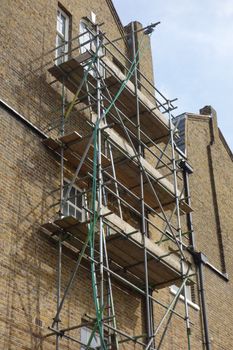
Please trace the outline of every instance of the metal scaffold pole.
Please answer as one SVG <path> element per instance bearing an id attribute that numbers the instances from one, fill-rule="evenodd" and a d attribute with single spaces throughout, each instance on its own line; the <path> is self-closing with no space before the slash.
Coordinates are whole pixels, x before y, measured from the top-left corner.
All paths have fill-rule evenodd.
<path id="1" fill-rule="evenodd" d="M 151 315 L 151 305 L 149 295 L 148 267 L 147 264 L 147 251 L 145 245 L 145 237 L 147 234 L 145 217 L 146 215 L 145 211 L 144 196 L 144 174 L 142 166 L 141 167 L 141 163 L 139 167 L 140 173 L 140 186 L 141 208 L 142 219 L 141 221 L 142 233 L 142 237 L 144 248 L 144 261 L 145 281 L 145 285 L 146 301 L 145 299 L 146 307 L 146 316 L 147 334 L 147 338 L 150 339 L 152 332 L 151 328 L 152 324 Z M 141 139 L 140 116 L 140 109 L 138 95 L 138 65 L 136 62 L 134 69 L 134 78 L 136 103 L 137 117 L 137 128 L 138 148 L 138 152 L 139 160 L 143 155 L 143 150 L 141 144 Z M 136 50 L 135 33 L 136 29 L 135 27 L 135 23 L 132 22 L 131 26 L 132 38 L 133 60 L 136 58 Z M 143 36 L 145 34 L 142 34 L 142 38 Z"/>
<path id="2" fill-rule="evenodd" d="M 62 240 L 63 236 L 62 232 L 60 232 L 58 240 L 58 252 L 57 273 L 57 312 L 58 312 L 60 304 L 61 296 L 61 287 L 62 265 Z M 61 218 L 63 214 L 63 208 L 64 186 L 64 149 L 63 147 L 61 148 L 60 163 L 61 163 L 60 168 L 60 204 L 59 217 Z M 62 83 L 62 98 L 61 119 L 61 124 L 60 133 L 61 137 L 64 136 L 65 128 L 64 130 L 65 125 L 64 121 L 65 107 L 65 91 L 64 80 Z M 56 336 L 56 350 L 60 350 L 60 336 L 58 333 Z M 57 331 L 59 331 L 59 327 L 60 319 L 58 316 L 58 318 L 53 320 L 56 322 L 56 327 Z"/>
<path id="3" fill-rule="evenodd" d="M 181 223 L 180 210 L 180 199 L 178 193 L 178 188 L 177 165 L 177 161 L 175 151 L 175 145 L 174 134 L 176 131 L 172 124 L 172 115 L 170 109 L 170 101 L 168 101 L 169 118 L 170 130 L 170 137 L 172 157 L 173 179 L 175 196 L 175 200 L 176 210 L 175 209 L 176 216 L 178 236 L 179 236 L 180 248 L 182 254 L 180 258 L 180 265 L 181 275 L 184 281 L 185 281 L 185 273 L 184 263 L 186 259 L 185 255 L 184 254 L 183 239 Z M 185 316 L 186 328 L 188 344 L 188 350 L 192 349 L 191 348 L 191 341 L 190 339 L 191 331 L 189 315 L 189 311 L 187 299 L 187 295 L 186 282 L 184 284 L 183 290 L 184 294 Z"/>
<path id="4" fill-rule="evenodd" d="M 102 151 L 101 122 L 100 124 L 102 114 L 101 101 L 101 80 L 99 76 L 100 72 L 100 50 L 98 50 L 96 63 L 97 71 L 97 120 L 98 127 L 97 131 L 98 157 L 98 162 L 97 166 L 98 170 L 98 194 L 99 228 L 99 237 L 100 235 L 99 244 L 99 266 L 100 278 L 99 307 L 101 311 L 100 330 L 102 341 L 104 338 L 103 318 L 104 312 L 104 271 L 103 266 L 104 262 L 103 241 L 103 233 L 104 235 L 103 226 L 102 209 L 103 203 L 102 194 L 103 196 L 103 191 L 102 168 Z M 98 24 L 96 30 L 97 37 L 96 42 L 98 47 L 102 46 L 102 43 L 100 41 L 100 32 Z"/>

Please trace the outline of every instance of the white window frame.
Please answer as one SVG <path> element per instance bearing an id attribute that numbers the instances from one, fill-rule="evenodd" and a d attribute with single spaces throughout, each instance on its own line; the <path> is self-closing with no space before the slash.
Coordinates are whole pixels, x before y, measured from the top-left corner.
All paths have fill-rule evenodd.
<path id="1" fill-rule="evenodd" d="M 83 54 L 88 51 L 89 52 L 95 52 L 97 49 L 97 44 L 95 39 L 92 41 L 84 45 L 83 44 L 87 41 L 91 40 L 94 36 L 91 31 L 89 33 L 88 28 L 88 24 L 86 20 L 85 19 L 81 19 L 80 24 L 80 35 L 83 34 L 83 35 L 79 37 L 80 50 L 81 54 Z M 100 74 L 102 78 L 105 78 L 106 71 L 103 65 L 103 63 L 100 63 Z M 104 55 L 104 51 L 102 47 L 100 47 L 98 51 L 98 53 L 100 57 Z M 89 72 L 94 78 L 96 75 L 95 70 L 91 69 L 90 68 Z M 88 66 L 88 61 L 85 66 L 86 70 Z"/>
<path id="2" fill-rule="evenodd" d="M 88 31 L 88 25 L 85 20 L 81 20 L 80 23 L 80 35 L 81 35 L 79 39 L 80 46 L 80 50 L 81 54 L 85 53 L 87 51 L 91 51 L 93 46 L 93 41 L 88 43 L 84 45 L 83 44 L 87 41 L 91 40 L 93 38 L 93 34 L 92 33 Z M 95 44 L 93 49 L 93 51 L 96 49 Z"/>
<path id="3" fill-rule="evenodd" d="M 63 210 L 64 211 L 63 216 L 72 216 L 79 220 L 80 222 L 84 222 L 85 218 L 84 205 L 84 197 L 82 194 L 81 199 L 81 208 L 77 205 L 71 202 L 69 199 L 64 203 Z M 75 192 L 75 196 L 82 192 L 81 189 L 74 185 L 73 184 L 72 188 Z M 64 179 L 64 184 L 65 185 L 67 189 L 70 182 L 68 179 Z M 75 215 L 71 214 L 70 211 L 71 210 L 70 207 L 72 207 L 75 212 Z M 67 210 L 65 213 L 65 205 L 67 205 Z M 65 193 L 65 187 L 64 188 L 63 192 Z M 77 213 L 81 215 L 79 217 L 77 214 Z"/>
<path id="4" fill-rule="evenodd" d="M 59 37 L 62 41 L 66 42 L 69 40 L 69 30 L 70 18 L 59 6 L 57 10 L 56 35 L 56 47 L 60 46 L 59 45 Z M 60 52 L 61 48 L 57 48 L 55 53 L 57 60 L 54 62 L 58 65 L 68 60 L 68 53 L 67 55 L 68 49 L 68 44 L 66 43 L 64 46 L 63 52 L 67 52 L 62 57 Z M 62 21 L 62 17 L 63 17 L 65 21 L 64 32 L 63 34 L 59 29 L 59 21 Z"/>
<path id="5" fill-rule="evenodd" d="M 81 328 L 80 340 L 82 344 L 87 345 L 90 337 L 92 333 L 92 329 L 85 326 Z M 91 342 L 90 347 L 95 349 L 99 349 L 101 348 L 101 344 L 100 337 L 98 333 L 95 333 L 95 334 Z M 81 346 L 81 349 L 79 350 L 85 350 L 86 348 L 85 346 Z"/>
<path id="6" fill-rule="evenodd" d="M 184 287 L 186 288 L 187 298 L 187 304 L 193 308 L 194 309 L 198 311 L 200 310 L 200 307 L 195 303 L 191 300 L 191 287 L 187 285 Z M 168 288 L 170 288 L 170 292 L 174 295 L 176 295 L 179 289 L 179 287 L 175 285 L 172 285 L 172 286 Z M 183 294 L 180 294 L 179 297 L 180 300 L 184 302 L 185 300 L 185 298 Z"/>

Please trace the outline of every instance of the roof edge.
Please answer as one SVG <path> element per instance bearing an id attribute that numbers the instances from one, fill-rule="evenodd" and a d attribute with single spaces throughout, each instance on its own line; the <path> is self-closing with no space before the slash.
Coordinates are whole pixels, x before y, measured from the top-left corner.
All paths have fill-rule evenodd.
<path id="1" fill-rule="evenodd" d="M 219 127 L 218 129 L 219 133 L 219 137 L 224 146 L 232 161 L 233 161 L 233 154 L 225 138 L 220 129 Z"/>
<path id="2" fill-rule="evenodd" d="M 194 120 L 198 120 L 209 121 L 211 117 L 210 115 L 206 115 L 197 113 L 192 113 L 186 112 L 185 114 L 187 118 L 194 119 Z"/>
<path id="3" fill-rule="evenodd" d="M 125 42 L 127 46 L 128 44 L 128 43 L 125 36 L 125 32 L 124 27 L 119 16 L 115 7 L 112 1 L 113 0 L 106 0 L 106 2 L 113 16 L 116 21 L 118 28 L 122 36 L 122 38 Z"/>
<path id="4" fill-rule="evenodd" d="M 233 162 L 233 154 L 230 147 L 229 146 L 220 128 L 218 126 L 218 129 L 219 137 L 224 147 Z M 199 120 L 205 121 L 209 121 L 211 117 L 210 115 L 197 114 L 189 113 L 184 113 L 187 117 L 188 118 L 198 121 Z"/>

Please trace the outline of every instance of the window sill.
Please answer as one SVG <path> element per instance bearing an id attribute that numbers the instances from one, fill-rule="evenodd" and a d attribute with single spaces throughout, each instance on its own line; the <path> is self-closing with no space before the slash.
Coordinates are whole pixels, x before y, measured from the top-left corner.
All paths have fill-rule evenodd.
<path id="1" fill-rule="evenodd" d="M 200 307 L 196 304 L 191 301 L 192 300 L 187 299 L 187 304 L 194 309 L 198 311 L 200 310 Z M 178 294 L 177 293 L 177 291 L 171 287 L 169 288 L 170 290 L 170 292 L 174 295 Z M 184 302 L 184 297 L 185 296 L 181 295 L 180 294 L 179 299 Z"/>

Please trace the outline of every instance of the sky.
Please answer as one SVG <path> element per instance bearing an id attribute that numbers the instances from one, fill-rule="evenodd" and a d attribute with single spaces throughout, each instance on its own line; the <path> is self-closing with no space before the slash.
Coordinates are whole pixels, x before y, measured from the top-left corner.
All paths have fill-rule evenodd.
<path id="1" fill-rule="evenodd" d="M 218 119 L 218 124 L 229 146 L 233 151 L 233 0 L 112 0 L 124 26 L 134 19 L 140 22 L 145 26 L 155 22 L 161 21 L 161 23 L 155 30 L 151 37 L 154 66 L 155 82 L 157 88 L 169 99 L 178 98 L 177 104 L 178 108 L 173 114 L 177 115 L 185 112 L 198 113 L 200 108 L 210 104 L 217 111 Z"/>

